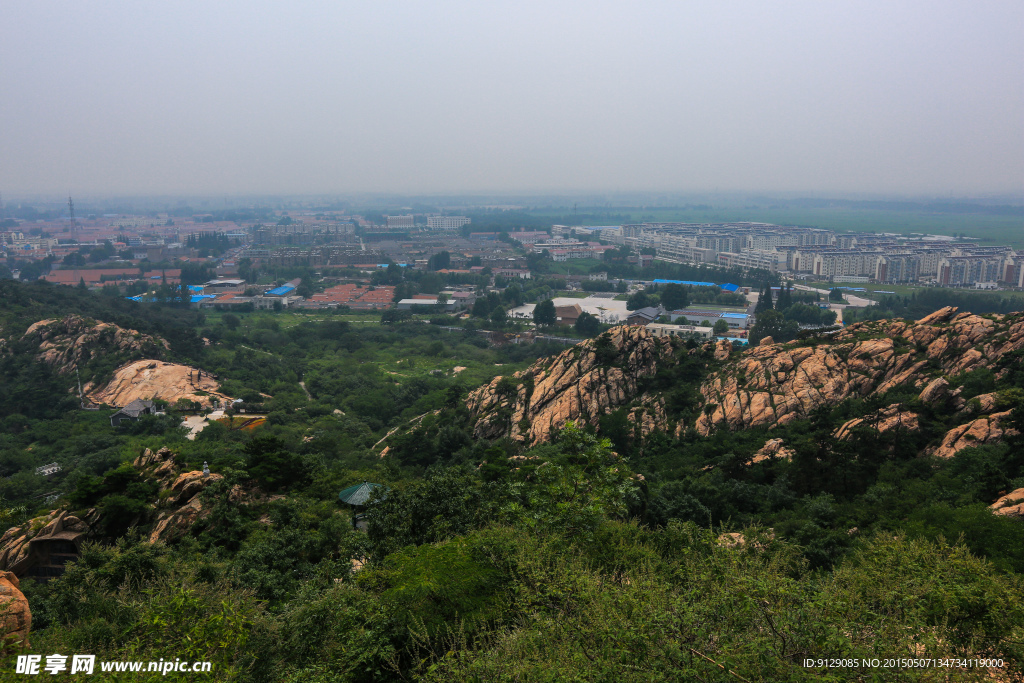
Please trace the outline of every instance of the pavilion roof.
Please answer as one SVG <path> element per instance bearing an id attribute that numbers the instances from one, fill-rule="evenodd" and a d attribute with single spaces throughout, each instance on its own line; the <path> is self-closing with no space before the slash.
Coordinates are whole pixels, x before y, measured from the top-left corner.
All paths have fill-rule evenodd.
<path id="1" fill-rule="evenodd" d="M 339 493 L 339 499 L 343 502 L 352 505 L 362 506 L 366 504 L 371 496 L 375 489 L 384 487 L 382 485 L 368 482 L 361 483 L 347 488 Z"/>

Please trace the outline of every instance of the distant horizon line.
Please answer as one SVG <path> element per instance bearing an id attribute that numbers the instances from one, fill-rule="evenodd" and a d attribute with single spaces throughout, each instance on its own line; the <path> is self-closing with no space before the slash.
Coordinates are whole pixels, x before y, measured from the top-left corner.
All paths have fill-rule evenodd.
<path id="1" fill-rule="evenodd" d="M 409 192 L 385 191 L 319 192 L 260 192 L 216 193 L 181 192 L 155 193 L 84 192 L 80 193 L 26 192 L 6 193 L 0 190 L 3 207 L 10 207 L 12 203 L 36 202 L 66 204 L 69 195 L 77 201 L 107 202 L 124 201 L 171 201 L 188 203 L 191 199 L 204 202 L 317 201 L 360 202 L 414 200 L 496 203 L 488 200 L 507 200 L 514 203 L 538 203 L 565 202 L 567 206 L 584 203 L 590 208 L 604 204 L 643 201 L 652 208 L 659 205 L 671 206 L 671 202 L 708 200 L 787 201 L 872 201 L 926 203 L 1004 202 L 1012 205 L 1024 204 L 1024 192 L 995 191 L 967 193 L 887 193 L 860 191 L 829 192 L 825 191 L 763 191 L 749 190 L 677 191 L 644 190 L 626 191 L 606 191 L 596 190 L 537 192 L 503 191 L 469 191 Z"/>

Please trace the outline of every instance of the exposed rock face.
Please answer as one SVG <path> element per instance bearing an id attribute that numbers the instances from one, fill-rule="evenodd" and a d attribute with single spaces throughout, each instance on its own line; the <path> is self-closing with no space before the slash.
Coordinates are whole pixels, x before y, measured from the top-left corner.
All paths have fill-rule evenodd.
<path id="1" fill-rule="evenodd" d="M 562 353 L 552 360 L 543 360 L 509 378 L 510 382 L 498 377 L 469 395 L 466 404 L 471 413 L 479 418 L 476 423 L 475 434 L 478 438 L 495 438 L 506 436 L 532 444 L 548 440 L 551 434 L 571 420 L 596 425 L 601 415 L 629 403 L 636 397 L 638 379 L 655 375 L 660 360 L 671 358 L 671 346 L 660 341 L 642 326 L 619 326 L 606 333 L 618 353 L 612 366 L 599 364 L 596 340 L 588 340 Z M 664 428 L 664 406 L 654 401 L 643 411 L 642 429 Z"/>
<path id="2" fill-rule="evenodd" d="M 1002 422 L 1009 417 L 1010 411 L 990 415 L 956 427 L 948 431 L 939 447 L 932 454 L 941 458 L 951 457 L 962 449 L 1000 441 L 1005 433 L 1016 434 L 1016 430 L 1004 428 Z"/>
<path id="3" fill-rule="evenodd" d="M 199 370 L 184 365 L 155 360 L 139 360 L 120 367 L 106 386 L 89 392 L 89 398 L 98 403 L 105 403 L 117 407 L 122 407 L 137 399 L 145 400 L 162 399 L 172 404 L 183 398 L 209 406 L 212 398 L 216 398 L 222 402 L 230 402 L 232 399 L 219 391 L 220 384 L 205 372 L 199 377 Z"/>
<path id="4" fill-rule="evenodd" d="M 749 539 L 741 533 L 735 532 L 729 532 L 720 534 L 717 540 L 719 545 L 728 549 L 737 549 L 741 550 L 747 547 L 749 541 L 753 541 L 752 548 L 759 550 L 763 550 L 767 544 L 775 539 L 774 530 L 770 529 L 765 533 L 750 539 Z"/>
<path id="5" fill-rule="evenodd" d="M 919 399 L 924 403 L 931 404 L 937 404 L 946 400 L 949 394 L 949 382 L 944 378 L 940 377 L 929 382 L 919 395 Z"/>
<path id="6" fill-rule="evenodd" d="M 731 342 L 723 339 L 715 342 L 713 358 L 717 361 L 723 361 L 729 358 L 733 349 Z"/>
<path id="7" fill-rule="evenodd" d="M 142 471 L 144 475 L 156 479 L 163 489 L 170 488 L 177 477 L 177 464 L 175 454 L 166 447 L 162 447 L 154 453 L 147 447 L 142 454 L 133 461 L 133 467 Z"/>
<path id="8" fill-rule="evenodd" d="M 180 474 L 170 489 L 177 496 L 174 496 L 174 504 L 178 505 L 182 505 L 191 500 L 204 488 L 208 485 L 216 481 L 223 479 L 222 475 L 213 473 L 205 474 L 201 471 L 191 471 Z"/>
<path id="9" fill-rule="evenodd" d="M 940 366 L 942 374 L 951 375 L 991 365 L 1006 353 L 1024 348 L 1024 318 L 1022 314 L 979 316 L 946 307 L 916 322 L 886 321 L 852 324 L 826 342 L 811 346 L 765 344 L 730 359 L 721 371 L 712 375 L 702 385 L 701 392 L 707 412 L 701 415 L 694 427 L 704 436 L 717 428 L 737 429 L 781 424 L 807 416 L 818 406 L 832 406 L 847 398 L 885 392 L 906 384 L 923 387 L 922 400 L 940 401 L 949 386 L 932 380 L 930 364 Z"/>
<path id="10" fill-rule="evenodd" d="M 194 498 L 181 507 L 172 511 L 161 512 L 149 537 L 149 543 L 155 543 L 161 541 L 167 542 L 183 535 L 194 523 L 200 519 L 204 512 L 202 504 L 197 494 Z"/>
<path id="11" fill-rule="evenodd" d="M 76 315 L 70 315 L 58 320 L 42 320 L 35 323 L 26 330 L 22 338 L 39 340 L 39 360 L 53 367 L 61 374 L 72 372 L 95 356 L 100 355 L 118 354 L 127 358 L 158 357 L 170 346 L 165 340 L 143 334 L 135 330 L 122 328 L 114 324 L 96 321 Z"/>
<path id="12" fill-rule="evenodd" d="M 634 424 L 639 436 L 644 437 L 659 429 L 664 430 L 667 424 L 664 398 L 659 396 L 644 395 L 638 401 L 639 405 L 631 409 L 628 415 L 628 420 Z"/>
<path id="13" fill-rule="evenodd" d="M 21 525 L 8 529 L 0 539 L 0 570 L 22 574 L 35 564 L 38 558 L 33 557 L 33 545 L 39 546 L 48 541 L 66 541 L 78 546 L 89 532 L 90 524 L 64 510 L 55 510 L 47 515 L 31 519 Z"/>
<path id="14" fill-rule="evenodd" d="M 133 462 L 133 466 L 141 470 L 147 476 L 154 478 L 160 483 L 161 491 L 158 497 L 158 510 L 155 525 L 149 536 L 149 542 L 169 541 L 185 533 L 191 525 L 204 516 L 204 510 L 199 495 L 206 486 L 223 479 L 223 475 L 212 473 L 204 476 L 201 470 L 178 473 L 175 455 L 167 447 L 159 449 L 155 454 L 148 448 Z"/>
<path id="15" fill-rule="evenodd" d="M 880 433 L 886 432 L 895 429 L 904 429 L 910 431 L 915 431 L 919 429 L 919 416 L 915 413 L 903 410 L 901 404 L 892 404 L 870 415 L 850 420 L 837 429 L 834 435 L 837 439 L 844 440 L 849 439 L 853 434 L 853 430 L 859 427 L 868 427 Z"/>
<path id="16" fill-rule="evenodd" d="M 223 475 L 215 473 L 205 475 L 199 470 L 179 472 L 175 454 L 165 447 L 156 452 L 146 449 L 132 464 L 146 476 L 154 478 L 160 483 L 161 490 L 153 506 L 156 510 L 155 522 L 148 539 L 151 544 L 158 541 L 169 542 L 186 535 L 195 523 L 208 517 L 211 511 L 203 504 L 201 493 L 209 486 L 223 480 Z M 276 502 L 285 496 L 267 496 L 257 489 L 244 487 L 236 483 L 227 493 L 228 500 L 235 505 L 246 505 Z"/>
<path id="17" fill-rule="evenodd" d="M 2 650 L 7 651 L 20 647 L 29 647 L 28 635 L 31 629 L 32 616 L 28 602 L 19 587 L 19 580 L 11 571 L 0 572 L 0 638 L 2 638 Z"/>
<path id="18" fill-rule="evenodd" d="M 999 403 L 999 394 L 994 392 L 979 395 L 966 402 L 964 408 L 965 412 L 982 413 L 991 413 L 995 411 Z"/>
<path id="19" fill-rule="evenodd" d="M 783 439 L 769 439 L 753 456 L 750 462 L 753 464 L 774 459 L 778 459 L 791 460 L 795 452 L 791 449 L 785 447 Z"/>
<path id="20" fill-rule="evenodd" d="M 202 471 L 179 472 L 180 466 L 174 454 L 166 447 L 154 452 L 148 448 L 131 463 L 145 477 L 156 481 L 161 488 L 151 507 L 155 512 L 155 523 L 148 541 L 170 541 L 186 533 L 193 524 L 209 514 L 201 502 L 200 495 L 206 487 L 223 479 L 223 475 L 214 473 L 204 475 Z M 102 512 L 92 509 L 81 519 L 64 510 L 56 510 L 45 516 L 33 519 L 19 526 L 8 529 L 0 539 L 0 570 L 7 570 L 21 574 L 37 562 L 43 545 L 49 540 L 70 541 L 78 547 L 102 518 Z M 256 490 L 248 490 L 236 485 L 228 495 L 231 501 L 241 505 L 272 501 L 281 497 L 266 498 Z"/>
<path id="21" fill-rule="evenodd" d="M 1024 488 L 1019 488 L 997 499 L 990 507 L 994 514 L 1003 516 L 1024 517 Z"/>

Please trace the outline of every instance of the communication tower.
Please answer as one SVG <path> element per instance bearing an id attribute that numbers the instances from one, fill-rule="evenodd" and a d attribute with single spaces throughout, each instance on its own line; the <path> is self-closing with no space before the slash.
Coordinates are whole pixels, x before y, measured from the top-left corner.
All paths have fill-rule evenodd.
<path id="1" fill-rule="evenodd" d="M 73 201 L 71 196 L 69 194 L 68 202 L 69 212 L 71 223 L 71 238 L 76 242 L 78 241 L 77 228 L 74 211 L 74 206 Z"/>

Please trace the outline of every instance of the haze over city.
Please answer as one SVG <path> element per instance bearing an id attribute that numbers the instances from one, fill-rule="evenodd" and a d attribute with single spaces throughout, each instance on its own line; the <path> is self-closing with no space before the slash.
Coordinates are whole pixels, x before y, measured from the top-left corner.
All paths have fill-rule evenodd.
<path id="1" fill-rule="evenodd" d="M 7 198 L 31 194 L 93 194 L 401 192 L 742 191 L 978 195 L 1021 192 L 1024 167 L 1024 5 L 1018 2 L 710 3 L 523 2 L 500 4 L 446 1 L 375 4 L 173 3 L 7 4 L 0 58 L 0 191 Z"/>

